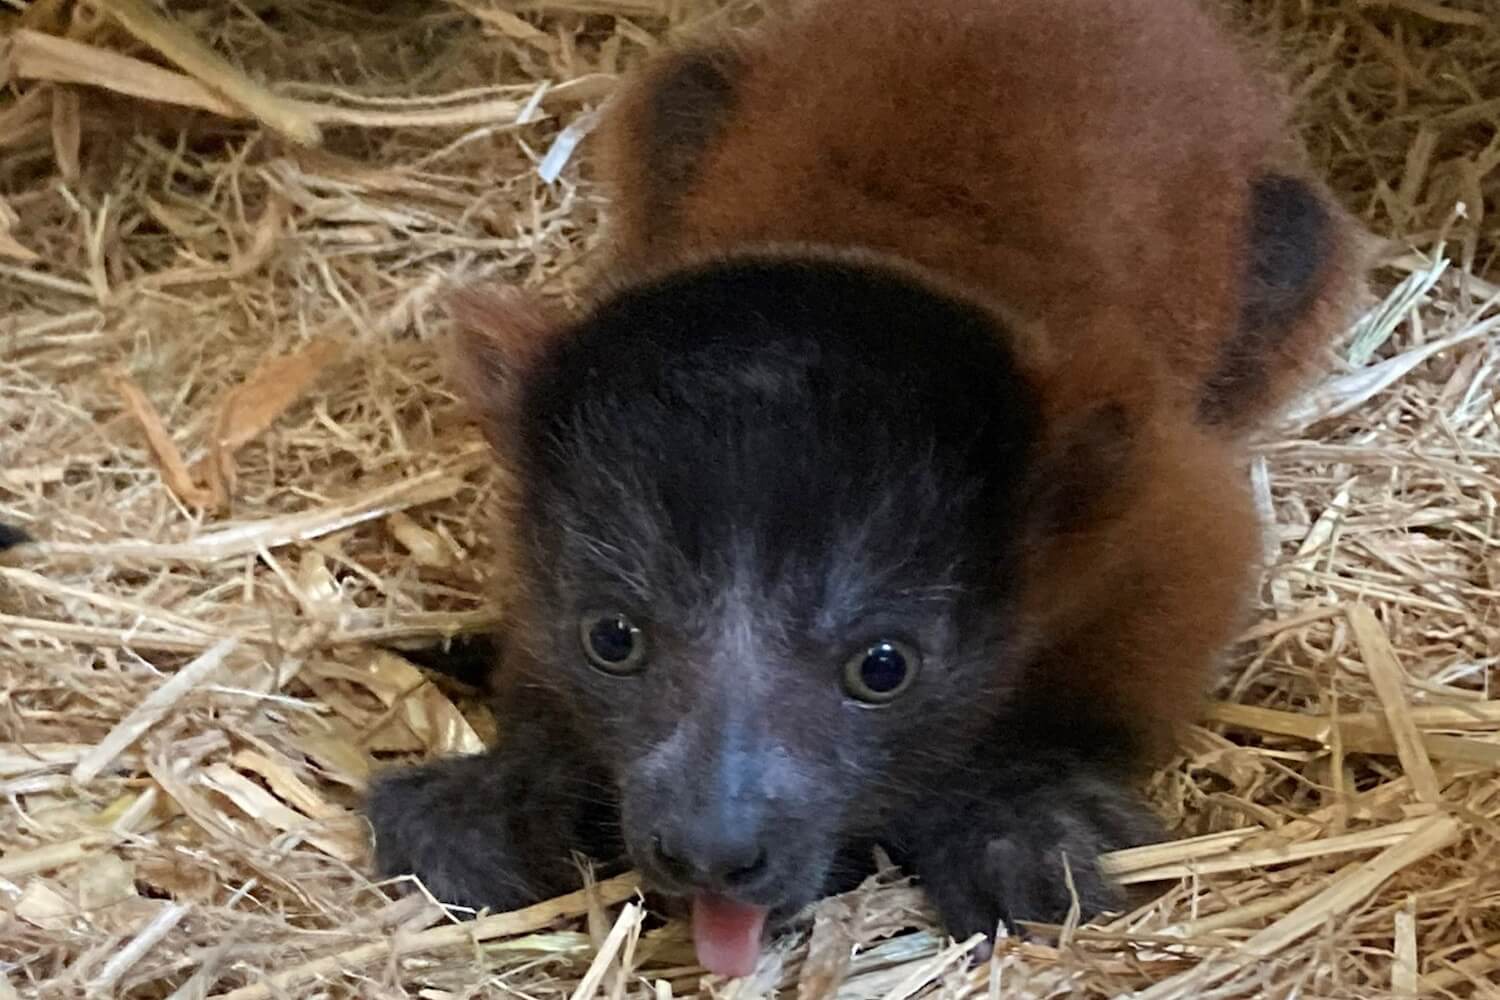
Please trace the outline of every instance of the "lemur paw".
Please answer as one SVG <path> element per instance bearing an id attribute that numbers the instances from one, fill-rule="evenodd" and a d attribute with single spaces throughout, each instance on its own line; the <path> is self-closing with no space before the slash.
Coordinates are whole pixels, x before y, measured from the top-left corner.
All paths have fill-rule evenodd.
<path id="1" fill-rule="evenodd" d="M 491 754 L 447 759 L 391 773 L 373 783 L 364 807 L 375 835 L 375 866 L 382 877 L 415 875 L 435 898 L 448 905 L 499 911 L 520 907 L 570 887 L 565 848 L 553 842 L 551 855 L 538 856 L 517 833 L 515 809 L 496 784 L 506 770 Z"/>
<path id="2" fill-rule="evenodd" d="M 1103 853 L 1160 839 L 1160 824 L 1141 799 L 1129 788 L 1102 776 L 1081 773 L 1064 777 L 1061 782 L 980 802 L 971 801 L 956 807 L 945 832 L 932 833 L 925 844 L 914 844 L 913 865 L 950 935 L 961 940 L 977 933 L 992 937 L 1001 922 L 1012 928 L 1016 921 L 1060 922 L 1068 916 L 1075 894 L 1084 919 L 1122 906 L 1124 892 L 1100 871 L 1097 860 Z M 942 831 L 935 823 L 927 829 Z"/>

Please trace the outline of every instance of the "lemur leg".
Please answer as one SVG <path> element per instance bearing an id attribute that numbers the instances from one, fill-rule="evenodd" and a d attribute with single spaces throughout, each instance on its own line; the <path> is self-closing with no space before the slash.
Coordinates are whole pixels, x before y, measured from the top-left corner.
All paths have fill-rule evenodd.
<path id="1" fill-rule="evenodd" d="M 446 759 L 402 770 L 376 780 L 365 807 L 375 834 L 377 868 L 386 876 L 413 874 L 442 902 L 474 908 L 512 909 L 577 888 L 581 880 L 573 855 L 578 853 L 604 861 L 621 852 L 610 834 L 613 806 L 603 785 L 550 734 L 533 725 L 514 729 L 503 745 L 484 754 Z"/>

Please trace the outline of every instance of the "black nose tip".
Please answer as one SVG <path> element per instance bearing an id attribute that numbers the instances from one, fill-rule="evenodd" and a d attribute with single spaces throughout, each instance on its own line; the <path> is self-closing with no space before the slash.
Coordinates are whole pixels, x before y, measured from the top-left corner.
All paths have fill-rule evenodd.
<path id="1" fill-rule="evenodd" d="M 653 851 L 657 864 L 674 878 L 693 885 L 713 888 L 742 889 L 750 887 L 766 873 L 769 859 L 765 845 L 757 841 L 720 842 L 700 841 L 690 838 L 668 838 L 657 832 L 653 839 Z"/>

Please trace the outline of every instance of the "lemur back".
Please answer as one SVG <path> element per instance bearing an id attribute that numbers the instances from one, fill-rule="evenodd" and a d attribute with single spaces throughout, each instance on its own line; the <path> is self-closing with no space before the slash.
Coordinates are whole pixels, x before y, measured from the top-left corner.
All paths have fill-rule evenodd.
<path id="1" fill-rule="evenodd" d="M 953 279 L 1019 319 L 1040 324 L 1045 349 L 1068 361 L 1050 375 L 1072 379 L 1063 396 L 1103 382 L 1135 380 L 1154 367 L 1158 393 L 1194 407 L 1203 421 L 1237 432 L 1254 427 L 1304 382 L 1356 289 L 1352 239 L 1343 213 L 1302 169 L 1287 135 L 1282 103 L 1219 24 L 1194 4 L 1148 0 L 887 0 L 821 0 L 767 31 L 689 47 L 657 60 L 623 95 L 603 135 L 604 176 L 614 192 L 614 251 L 625 270 L 692 253 L 721 252 L 759 243 L 853 246 L 889 252 Z"/>

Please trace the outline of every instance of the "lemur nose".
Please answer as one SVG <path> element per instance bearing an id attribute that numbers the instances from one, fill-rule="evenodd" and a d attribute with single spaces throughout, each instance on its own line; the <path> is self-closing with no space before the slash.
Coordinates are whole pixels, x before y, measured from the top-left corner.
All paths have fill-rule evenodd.
<path id="1" fill-rule="evenodd" d="M 763 842 L 754 833 L 709 835 L 686 830 L 674 832 L 660 831 L 653 838 L 653 850 L 656 862 L 671 876 L 696 887 L 732 890 L 743 890 L 752 887 L 768 869 L 768 852 Z"/>

